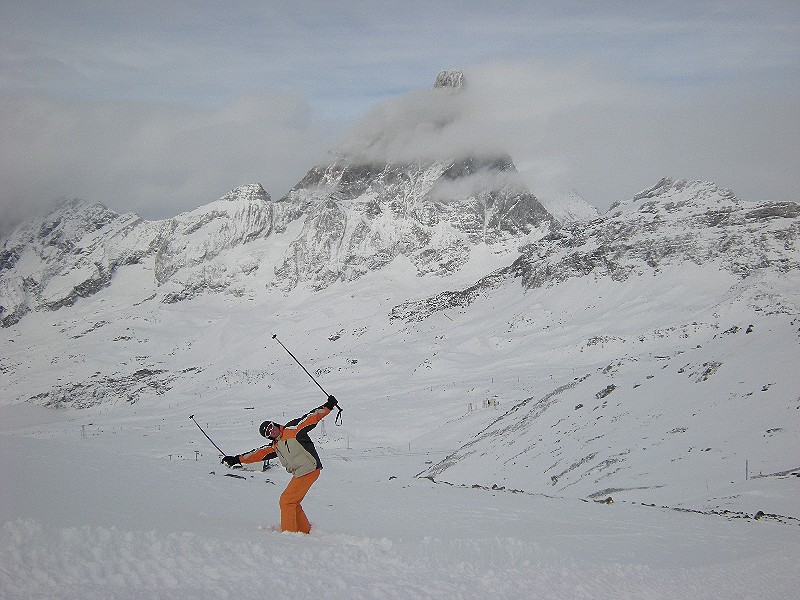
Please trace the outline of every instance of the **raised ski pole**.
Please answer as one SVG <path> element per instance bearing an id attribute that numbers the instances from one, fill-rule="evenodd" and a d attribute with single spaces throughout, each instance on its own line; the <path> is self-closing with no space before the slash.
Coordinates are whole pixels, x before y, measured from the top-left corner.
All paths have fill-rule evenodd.
<path id="1" fill-rule="evenodd" d="M 306 373 L 317 386 L 324 393 L 326 397 L 330 396 L 313 376 L 287 347 L 278 339 L 277 334 L 273 334 L 272 339 L 276 340 L 283 348 Z M 341 417 L 343 409 L 337 405 L 338 412 L 335 421 L 335 425 L 341 425 L 342 417 Z"/>
<path id="2" fill-rule="evenodd" d="M 227 456 L 227 454 L 218 447 L 213 441 L 206 433 L 203 429 L 196 421 L 194 418 L 194 415 L 190 415 L 189 417 L 195 424 L 200 430 L 203 434 L 211 443 L 223 456 Z"/>
<path id="3" fill-rule="evenodd" d="M 330 396 L 319 383 L 307 369 L 303 365 L 287 347 L 277 338 L 277 334 L 273 334 L 272 338 L 278 342 L 284 349 L 297 363 L 306 373 L 319 388 L 326 396 Z"/>

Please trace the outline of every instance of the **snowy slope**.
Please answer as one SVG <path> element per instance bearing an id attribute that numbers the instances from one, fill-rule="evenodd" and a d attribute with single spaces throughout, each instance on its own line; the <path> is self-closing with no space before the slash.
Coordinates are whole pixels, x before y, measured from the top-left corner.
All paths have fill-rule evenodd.
<path id="1" fill-rule="evenodd" d="M 275 532 L 277 496 L 287 475 L 255 472 L 245 480 L 224 477 L 214 456 L 201 455 L 198 461 L 147 456 L 147 442 L 172 440 L 176 447 L 192 438 L 189 430 L 160 428 L 154 422 L 122 425 L 79 439 L 77 422 L 59 427 L 61 439 L 46 439 L 3 435 L 3 481 L 18 491 L 9 502 L 5 484 L 2 493 L 5 524 L 0 535 L 0 595 L 5 598 L 259 598 L 278 581 L 286 597 L 353 598 L 676 598 L 791 598 L 796 587 L 797 528 L 772 523 L 699 515 L 639 506 L 609 505 L 437 485 L 409 477 L 422 455 L 350 450 L 320 442 L 326 466 L 304 505 L 317 526 L 309 537 Z M 40 452 L 43 445 L 53 453 L 46 459 Z M 75 477 L 75 465 L 80 465 L 81 477 Z"/>
<path id="2" fill-rule="evenodd" d="M 325 227 L 311 227 L 312 202 L 307 195 L 272 203 L 254 186 L 169 221 L 170 235 L 129 217 L 73 206 L 42 236 L 42 224 L 19 230 L 4 247 L 4 273 L 38 273 L 33 290 L 52 304 L 6 321 L 1 358 L 0 593 L 8 597 L 108 598 L 262 597 L 266 583 L 278 578 L 295 595 L 341 598 L 518 597 L 789 598 L 799 582 L 794 565 L 800 555 L 799 401 L 800 291 L 797 203 L 747 204 L 709 183 L 665 180 L 599 218 L 548 231 L 521 230 L 522 252 L 473 239 L 462 224 L 443 224 L 470 248 L 455 270 L 422 277 L 413 252 L 400 252 L 382 266 L 320 286 L 272 286 L 293 241 L 305 238 L 325 243 Z M 345 408 L 343 426 L 327 422 L 314 431 L 327 468 L 306 502 L 316 528 L 308 538 L 276 533 L 277 499 L 287 475 L 278 469 L 227 478 L 214 449 L 187 417 L 192 413 L 222 449 L 239 453 L 258 445 L 257 425 L 262 419 L 289 420 L 324 400 L 321 392 L 272 337 L 277 334 Z M 103 231 L 125 239 L 126 253 L 98 241 Z M 337 206 L 360 205 L 363 191 L 336 200 Z M 55 273 L 52 259 L 70 269 Z"/>
<path id="3" fill-rule="evenodd" d="M 546 210 L 560 223 L 567 225 L 572 223 L 589 221 L 600 216 L 600 211 L 595 207 L 591 205 L 576 192 L 573 191 L 551 197 L 542 197 L 541 201 Z"/>
<path id="4" fill-rule="evenodd" d="M 434 435 L 408 441 L 398 417 L 349 390 L 376 386 L 374 377 L 348 377 L 346 385 L 327 375 L 324 383 L 339 394 L 346 409 L 343 427 L 326 422 L 314 432 L 326 468 L 304 503 L 315 527 L 309 537 L 276 532 L 277 498 L 288 476 L 281 470 L 237 472 L 244 479 L 227 477 L 214 449 L 186 416 L 194 413 L 222 449 L 238 452 L 257 444 L 256 422 L 290 405 L 296 409 L 322 399 L 310 385 L 286 396 L 246 394 L 242 380 L 224 395 L 180 396 L 143 400 L 135 405 L 54 411 L 22 405 L 1 408 L 0 486 L 0 598 L 261 598 L 268 587 L 279 581 L 287 597 L 356 598 L 635 598 L 792 598 L 798 582 L 795 566 L 800 550 L 800 529 L 795 521 L 690 512 L 623 502 L 607 504 L 529 492 L 439 484 L 413 474 L 445 455 Z M 796 499 L 798 480 L 756 479 L 741 487 L 760 496 L 787 494 Z M 411 396 L 396 399 L 398 412 L 412 412 L 418 427 L 431 430 L 439 419 L 429 416 Z M 489 411 L 470 416 L 472 427 L 493 413 Z M 446 401 L 446 394 L 430 393 L 424 402 Z M 287 369 L 297 385 L 303 378 Z"/>
<path id="5" fill-rule="evenodd" d="M 796 567 L 800 554 L 800 208 L 796 202 L 748 203 L 710 182 L 666 179 L 601 215 L 574 194 L 542 202 L 522 184 L 512 159 L 494 147 L 475 155 L 464 73 L 454 69 L 441 72 L 433 89 L 375 108 L 350 134 L 331 164 L 315 167 L 284 197 L 274 201 L 258 184 L 244 185 L 194 210 L 156 223 L 79 201 L 64 202 L 45 218 L 23 224 L 0 247 L 0 598 L 259 598 L 276 593 L 288 598 L 795 598 L 800 581 Z M 304 503 L 314 525 L 310 536 L 279 533 L 277 499 L 289 476 L 282 469 L 229 471 L 196 423 L 227 453 L 241 453 L 262 443 L 256 428 L 263 419 L 287 421 L 322 403 L 326 397 L 272 335 L 276 334 L 344 408 L 341 427 L 328 417 L 313 433 L 326 468 Z"/>
<path id="6" fill-rule="evenodd" d="M 499 305 L 514 318 L 496 326 L 491 345 L 502 346 L 513 373 L 525 373 L 532 385 L 522 387 L 510 410 L 447 459 L 427 471 L 430 476 L 470 484 L 477 469 L 486 478 L 478 483 L 541 489 L 547 484 L 553 492 L 595 498 L 613 493 L 628 498 L 698 503 L 704 507 L 730 506 L 738 504 L 738 494 L 726 491 L 752 466 L 760 474 L 780 473 L 800 467 L 796 455 L 799 380 L 791 366 L 797 361 L 800 325 L 798 316 L 797 205 L 746 206 L 728 192 L 707 184 L 665 180 L 596 222 L 534 242 L 510 268 L 498 271 L 465 290 L 402 305 L 392 315 L 410 321 L 436 318 L 437 311 L 455 310 L 484 315 Z M 516 291 L 520 281 L 528 291 L 521 298 Z"/>

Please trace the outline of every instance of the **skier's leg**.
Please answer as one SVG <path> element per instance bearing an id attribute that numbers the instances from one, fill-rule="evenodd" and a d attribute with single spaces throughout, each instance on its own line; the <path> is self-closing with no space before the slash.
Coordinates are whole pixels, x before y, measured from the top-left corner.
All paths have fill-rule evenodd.
<path id="1" fill-rule="evenodd" d="M 302 477 L 292 478 L 284 491 L 280 497 L 279 504 L 281 512 L 281 530 L 284 531 L 308 533 L 310 530 L 310 525 L 307 518 L 300 505 L 300 503 L 310 488 L 320 475 L 320 470 L 318 469 Z"/>
<path id="2" fill-rule="evenodd" d="M 303 509 L 300 504 L 298 504 L 296 514 L 296 521 L 297 531 L 304 533 L 310 533 L 310 529 L 311 527 L 306 515 L 305 514 Z"/>

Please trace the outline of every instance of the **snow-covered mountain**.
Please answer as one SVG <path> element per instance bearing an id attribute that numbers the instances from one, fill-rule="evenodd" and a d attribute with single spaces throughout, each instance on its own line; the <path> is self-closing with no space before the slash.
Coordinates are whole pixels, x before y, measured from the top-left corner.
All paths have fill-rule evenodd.
<path id="1" fill-rule="evenodd" d="M 148 271 L 151 277 L 146 289 L 154 296 L 159 289 L 163 291 L 162 301 L 169 302 L 192 295 L 205 287 L 235 292 L 232 274 L 218 259 L 222 255 L 249 242 L 266 237 L 275 229 L 282 229 L 294 215 L 288 205 L 274 205 L 260 185 L 237 188 L 219 200 L 194 211 L 164 221 L 148 222 L 132 214 L 120 215 L 99 203 L 89 204 L 79 200 L 64 202 L 43 220 L 24 224 L 5 240 L 0 255 L 0 321 L 4 327 L 17 322 L 32 310 L 53 310 L 72 305 L 80 298 L 86 298 L 113 284 L 119 270 L 136 265 Z M 244 271 L 249 268 L 246 262 L 235 266 Z M 141 290 L 137 290 L 136 300 L 142 300 Z"/>
<path id="2" fill-rule="evenodd" d="M 744 508 L 746 498 L 726 487 L 749 467 L 762 476 L 798 469 L 800 326 L 800 207 L 794 202 L 749 204 L 711 183 L 668 179 L 597 216 L 572 197 L 550 212 L 519 181 L 511 157 L 490 155 L 390 163 L 363 162 L 363 144 L 357 152 L 339 152 L 331 164 L 313 168 L 283 199 L 272 200 L 259 184 L 242 186 L 216 201 L 170 219 L 150 221 L 78 201 L 65 202 L 44 219 L 23 225 L 4 241 L 0 253 L 0 318 L 3 332 L 1 405 L 32 403 L 50 407 L 128 409 L 132 406 L 198 403 L 214 409 L 224 427 L 241 421 L 237 411 L 255 397 L 298 397 L 296 368 L 269 348 L 268 332 L 286 333 L 301 356 L 313 358 L 313 372 L 346 401 L 353 422 L 371 425 L 350 430 L 347 439 L 363 446 L 435 445 L 442 458 L 418 470 L 435 481 L 594 498 L 610 494 L 643 501 L 663 501 L 703 509 Z M 445 93 L 457 96 L 464 79 L 451 71 L 441 77 Z M 776 500 L 775 513 L 800 515 L 800 508 Z"/>
<path id="3" fill-rule="evenodd" d="M 435 297 L 400 305 L 393 313 L 394 318 L 413 319 L 425 318 L 431 311 L 467 305 L 480 290 L 493 288 L 508 279 L 519 279 L 524 289 L 551 288 L 572 278 L 610 279 L 621 283 L 633 277 L 657 276 L 670 267 L 698 266 L 714 268 L 746 281 L 749 275 L 768 273 L 787 274 L 800 270 L 800 257 L 797 252 L 800 205 L 794 202 L 755 204 L 740 202 L 730 190 L 721 189 L 709 182 L 690 182 L 665 178 L 652 188 L 639 193 L 630 201 L 615 203 L 604 217 L 587 222 L 572 222 L 525 246 L 520 256 L 509 266 L 491 273 L 467 289 L 450 291 Z"/>
<path id="4" fill-rule="evenodd" d="M 77 200 L 63 203 L 42 221 L 25 224 L 4 241 L 0 257 L 0 321 L 4 327 L 17 322 L 32 310 L 57 310 L 112 285 L 119 269 L 135 265 L 151 274 L 136 300 L 151 296 L 169 304 L 208 292 L 243 296 L 267 285 L 288 291 L 301 284 L 320 290 L 336 281 L 354 280 L 403 256 L 412 263 L 419 275 L 444 275 L 457 271 L 469 260 L 473 247 L 485 245 L 497 253 L 512 251 L 530 236 L 544 235 L 556 222 L 529 191 L 513 183 L 514 165 L 508 157 L 491 161 L 471 159 L 422 165 L 351 165 L 340 162 L 314 169 L 283 198 L 274 202 L 259 184 L 239 187 L 215 202 L 164 221 L 149 222 L 130 214 L 119 215 L 101 204 L 87 204 Z"/>
<path id="5" fill-rule="evenodd" d="M 532 195 L 461 196 L 439 203 L 432 189 L 454 174 L 510 168 L 505 162 L 421 167 L 331 167 L 315 169 L 283 199 L 273 203 L 259 186 L 245 186 L 202 208 L 165 221 L 147 222 L 94 205 L 67 202 L 42 222 L 25 225 L 4 242 L 2 280 L 4 297 L 3 404 L 31 402 L 52 407 L 86 407 L 203 396 L 216 403 L 263 393 L 292 395 L 294 376 L 276 373 L 276 357 L 263 364 L 266 333 L 286 330 L 314 362 L 316 375 L 344 390 L 355 413 L 385 412 L 388 439 L 435 437 L 449 456 L 420 472 L 436 480 L 592 497 L 627 490 L 629 496 L 714 507 L 719 500 L 702 492 L 738 476 L 746 460 L 761 474 L 796 470 L 800 378 L 792 366 L 800 356 L 800 266 L 798 248 L 800 209 L 795 202 L 748 204 L 713 184 L 666 179 L 594 220 L 554 226 Z M 362 444 L 376 443 L 372 433 L 360 432 Z M 409 410 L 394 411 L 399 398 Z"/>
<path id="6" fill-rule="evenodd" d="M 667 179 L 600 214 L 575 194 L 542 203 L 520 181 L 512 159 L 496 151 L 409 160 L 410 150 L 438 150 L 438 144 L 409 144 L 418 135 L 440 142 L 463 114 L 464 73 L 442 71 L 431 95 L 376 112 L 328 165 L 315 167 L 284 197 L 274 201 L 259 184 L 238 187 L 222 198 L 170 219 L 150 221 L 77 200 L 63 203 L 45 218 L 24 224 L 2 241 L 0 252 L 0 525 L 0 597 L 262 598 L 265 578 L 328 598 L 620 598 L 789 598 L 797 588 L 800 463 L 800 206 L 795 202 L 749 203 L 709 182 Z M 325 399 L 294 358 L 344 407 L 341 427 L 326 419 L 313 433 L 327 467 L 306 501 L 313 523 L 311 536 L 276 533 L 278 495 L 287 475 L 281 469 L 229 471 L 220 465 L 217 449 L 239 453 L 261 443 L 258 422 L 294 418 Z"/>
<path id="7" fill-rule="evenodd" d="M 571 191 L 566 193 L 548 198 L 541 198 L 540 200 L 547 211 L 561 224 L 568 224 L 593 220 L 601 215 L 600 211 L 595 207 L 589 204 L 584 198 L 574 191 Z"/>
<path id="8" fill-rule="evenodd" d="M 291 243 L 285 258 L 276 272 L 279 288 L 290 289 L 303 282 L 318 290 L 338 280 L 351 280 L 386 266 L 402 255 L 412 263 L 419 275 L 446 275 L 458 270 L 468 261 L 474 247 L 484 244 L 498 253 L 516 249 L 531 234 L 541 236 L 555 225 L 553 218 L 530 192 L 512 181 L 516 170 L 510 158 L 502 157 L 494 160 L 469 159 L 420 165 L 354 165 L 338 162 L 325 168 L 314 169 L 281 201 L 304 207 L 306 213 L 301 232 Z"/>

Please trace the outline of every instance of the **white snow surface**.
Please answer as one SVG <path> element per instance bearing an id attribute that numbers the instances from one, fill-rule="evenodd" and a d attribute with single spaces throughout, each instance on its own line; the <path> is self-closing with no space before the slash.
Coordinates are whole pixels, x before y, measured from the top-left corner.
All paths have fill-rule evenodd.
<path id="1" fill-rule="evenodd" d="M 654 297 L 632 295 L 629 281 L 615 311 L 626 319 L 605 313 L 618 337 L 574 346 L 564 339 L 586 339 L 581 330 L 603 316 L 597 305 L 578 302 L 588 283 L 563 287 L 560 305 L 543 293 L 501 292 L 465 311 L 435 316 L 420 324 L 385 323 L 393 287 L 403 283 L 405 296 L 420 282 L 396 272 L 391 284 L 376 276 L 358 287 L 344 285 L 323 294 L 265 298 L 262 304 L 204 300 L 186 308 L 162 305 L 157 313 L 106 314 L 107 324 L 73 340 L 71 350 L 54 331 L 84 333 L 92 319 L 79 305 L 25 321 L 5 332 L 9 344 L 39 346 L 39 359 L 22 385 L 34 392 L 37 376 L 63 359 L 75 378 L 89 378 L 99 363 L 125 360 L 108 354 L 107 338 L 127 334 L 143 355 L 164 343 L 163 355 L 176 354 L 207 369 L 167 393 L 134 402 L 102 403 L 86 409 L 48 409 L 10 401 L 19 390 L 6 388 L 0 415 L 0 598 L 262 598 L 277 587 L 286 598 L 794 598 L 800 581 L 799 477 L 744 477 L 745 459 L 750 456 L 752 473 L 797 467 L 796 406 L 772 409 L 769 402 L 785 393 L 797 402 L 796 329 L 788 315 L 756 316 L 755 332 L 719 335 L 731 321 L 746 325 L 743 314 L 703 314 L 714 280 L 696 275 L 694 306 L 678 306 L 681 291 L 652 290 Z M 737 440 L 726 439 L 728 424 L 715 435 L 715 420 L 725 414 L 704 404 L 703 395 L 714 388 L 681 382 L 682 402 L 702 404 L 703 422 L 684 422 L 685 440 L 671 463 L 657 454 L 675 450 L 669 443 L 643 442 L 677 429 L 683 410 L 665 424 L 649 408 L 634 419 L 629 405 L 615 415 L 628 429 L 587 432 L 572 424 L 545 445 L 551 461 L 600 435 L 618 452 L 620 438 L 635 437 L 648 453 L 631 446 L 631 465 L 657 484 L 650 489 L 613 493 L 613 505 L 585 496 L 593 487 L 580 480 L 566 490 L 549 486 L 549 472 L 525 476 L 517 465 L 508 480 L 493 484 L 498 459 L 464 462 L 432 479 L 418 477 L 531 394 L 540 396 L 606 364 L 626 338 L 693 308 L 697 324 L 716 317 L 720 327 L 663 331 L 675 356 L 704 340 L 726 365 L 735 339 L 755 349 L 732 360 L 748 393 L 757 382 L 772 383 L 772 392 L 755 390 L 765 416 Z M 303 504 L 314 526 L 311 535 L 279 533 L 278 497 L 289 477 L 281 468 L 242 472 L 235 479 L 189 417 L 190 413 L 228 454 L 259 446 L 257 424 L 266 418 L 287 420 L 324 401 L 324 396 L 268 334 L 274 331 L 342 402 L 344 422 L 339 428 L 330 416 L 312 432 L 326 468 Z M 642 372 L 622 365 L 615 402 L 636 402 L 635 387 L 653 373 L 666 385 L 678 385 L 677 362 L 662 376 L 663 358 L 649 362 Z M 786 364 L 746 365 L 770 342 L 783 345 Z M 655 334 L 635 350 L 643 363 L 659 337 Z M 622 284 L 607 282 L 594 291 L 600 295 L 623 292 Z M 717 450 L 694 449 L 698 429 Z M 560 420 L 581 414 L 569 397 Z M 790 518 L 754 520 L 756 509 Z M 548 436 L 554 425 L 541 423 L 534 436 Z M 482 409 L 481 398 L 499 399 L 500 405 Z M 731 416 L 749 421 L 759 411 Z M 115 298 L 109 289 L 104 301 L 113 308 Z M 697 354 L 678 363 L 701 362 Z M 518 444 L 532 440 L 520 433 Z"/>
<path id="2" fill-rule="evenodd" d="M 62 415 L 65 420 L 25 427 L 5 427 L 2 446 L 2 527 L 0 551 L 0 598 L 263 598 L 276 584 L 287 598 L 792 598 L 797 589 L 798 527 L 615 503 L 608 505 L 571 499 L 438 484 L 412 476 L 426 461 L 438 458 L 436 450 L 414 442 L 410 447 L 349 448 L 331 422 L 318 443 L 326 467 L 304 503 L 315 527 L 309 536 L 276 532 L 278 496 L 288 476 L 279 469 L 238 473 L 247 479 L 230 478 L 186 414 L 193 404 L 184 400 L 165 410 L 142 406 L 126 418 L 114 411 Z M 219 424 L 224 412 L 202 410 L 223 448 L 255 442 L 249 422 L 225 429 Z M 16 411 L 6 408 L 4 422 Z"/>
<path id="3" fill-rule="evenodd" d="M 800 271 L 756 266 L 740 277 L 715 263 L 671 262 L 619 281 L 595 273 L 526 291 L 513 279 L 418 321 L 389 320 L 391 310 L 404 301 L 464 288 L 507 260 L 482 248 L 461 271 L 447 278 L 419 277 L 402 257 L 379 272 L 314 293 L 300 286 L 286 296 L 264 286 L 244 295 L 208 294 L 167 305 L 150 296 L 153 276 L 149 263 L 120 266 L 114 284 L 57 311 L 36 311 L 0 333 L 0 600 L 39 598 L 78 599 L 237 599 L 259 598 L 406 599 L 796 598 L 800 579 L 800 344 Z M 303 504 L 314 528 L 309 536 L 279 532 L 278 498 L 289 477 L 283 469 L 229 471 L 189 415 L 230 455 L 260 446 L 257 426 L 264 419 L 287 421 L 324 402 L 325 396 L 271 336 L 276 334 L 344 408 L 341 427 L 331 414 L 312 432 L 325 467 Z M 618 210 L 638 210 L 644 196 Z"/>
<path id="4" fill-rule="evenodd" d="M 600 211 L 595 207 L 591 205 L 576 192 L 572 191 L 562 193 L 551 196 L 544 196 L 538 199 L 549 213 L 560 223 L 568 223 L 589 221 L 600 216 Z"/>

